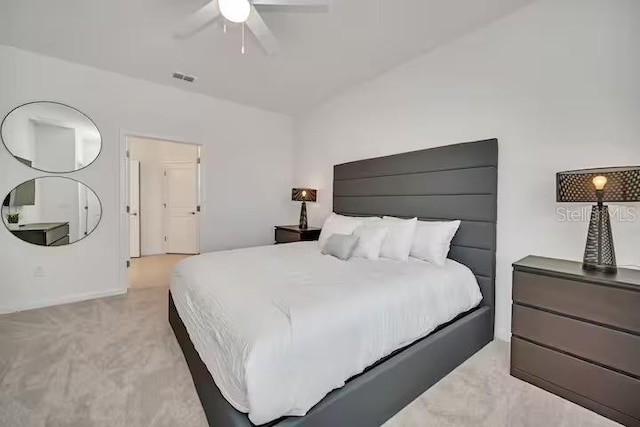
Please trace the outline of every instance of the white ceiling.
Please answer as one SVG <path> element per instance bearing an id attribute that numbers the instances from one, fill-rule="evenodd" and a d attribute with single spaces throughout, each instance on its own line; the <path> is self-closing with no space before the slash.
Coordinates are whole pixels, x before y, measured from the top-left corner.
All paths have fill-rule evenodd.
<path id="1" fill-rule="evenodd" d="M 310 107 L 335 93 L 380 74 L 426 51 L 498 19 L 535 0 L 332 0 L 330 13 L 269 11 L 261 14 L 281 43 L 281 52 L 272 57 L 265 56 L 251 38 L 246 56 L 240 55 L 240 30 L 232 27 L 225 35 L 219 25 L 212 25 L 188 40 L 174 39 L 173 33 L 179 23 L 208 0 L 0 0 L 0 14 L 8 19 L 8 25 L 0 25 L 0 43 L 144 79 L 271 110 L 294 114 Z M 170 78 L 174 70 L 196 75 L 199 79 L 194 85 Z"/>

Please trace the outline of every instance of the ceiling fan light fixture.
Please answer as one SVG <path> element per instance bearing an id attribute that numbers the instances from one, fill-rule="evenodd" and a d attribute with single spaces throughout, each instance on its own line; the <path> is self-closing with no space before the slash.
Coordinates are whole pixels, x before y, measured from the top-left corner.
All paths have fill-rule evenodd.
<path id="1" fill-rule="evenodd" d="M 220 12 L 226 20 L 236 23 L 242 23 L 246 21 L 249 17 L 251 10 L 251 6 L 248 0 L 220 0 L 218 1 Z"/>

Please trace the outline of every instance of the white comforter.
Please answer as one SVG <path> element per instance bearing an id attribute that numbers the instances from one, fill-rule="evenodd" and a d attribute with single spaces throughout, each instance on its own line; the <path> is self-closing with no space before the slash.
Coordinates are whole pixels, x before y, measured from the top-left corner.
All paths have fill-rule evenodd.
<path id="1" fill-rule="evenodd" d="M 345 381 L 394 351 L 426 335 L 441 324 L 474 307 L 481 301 L 481 295 L 475 278 L 467 267 L 450 260 L 442 268 L 416 259 L 406 262 L 387 260 L 372 261 L 353 258 L 346 262 L 320 253 L 317 241 L 210 253 L 186 259 L 177 266 L 173 275 L 171 290 L 177 309 L 194 345 L 223 395 L 237 410 L 247 413 L 254 424 L 262 424 L 285 415 L 303 415 L 329 392 L 344 385 Z"/>

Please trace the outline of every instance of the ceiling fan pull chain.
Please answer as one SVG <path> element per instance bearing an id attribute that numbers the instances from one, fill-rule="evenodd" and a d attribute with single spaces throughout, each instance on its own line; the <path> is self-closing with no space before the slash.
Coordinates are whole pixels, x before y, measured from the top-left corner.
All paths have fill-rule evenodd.
<path id="1" fill-rule="evenodd" d="M 224 17 L 223 20 L 223 33 L 227 34 L 227 21 Z"/>
<path id="2" fill-rule="evenodd" d="M 245 52 L 245 24 L 243 21 L 242 26 L 242 45 L 241 52 L 244 56 Z"/>

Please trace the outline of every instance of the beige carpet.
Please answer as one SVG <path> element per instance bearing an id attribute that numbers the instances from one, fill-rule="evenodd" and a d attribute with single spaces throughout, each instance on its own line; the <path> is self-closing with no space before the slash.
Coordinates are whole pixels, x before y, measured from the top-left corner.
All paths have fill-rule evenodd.
<path id="1" fill-rule="evenodd" d="M 167 290 L 163 288 L 133 289 L 126 295 L 0 316 L 0 427 L 206 427 L 206 421 L 185 362 L 167 320 Z M 508 344 L 495 341 L 483 349 L 387 423 L 384 427 L 425 426 L 567 426 L 611 426 L 615 424 L 585 409 L 509 376 L 508 371 Z"/>
<path id="2" fill-rule="evenodd" d="M 161 255 L 146 256 L 132 259 L 130 269 L 130 284 L 132 288 L 164 287 L 168 287 L 170 283 L 171 273 L 175 265 L 180 261 L 190 256 L 188 255 L 165 254 Z"/>

